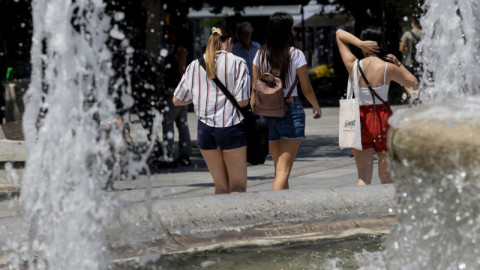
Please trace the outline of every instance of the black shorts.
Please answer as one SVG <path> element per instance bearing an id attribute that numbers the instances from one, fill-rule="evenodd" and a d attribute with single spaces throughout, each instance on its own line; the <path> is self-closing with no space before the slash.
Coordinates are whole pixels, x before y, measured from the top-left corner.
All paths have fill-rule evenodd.
<path id="1" fill-rule="evenodd" d="M 227 150 L 242 147 L 247 145 L 246 131 L 243 123 L 238 124 L 230 127 L 218 128 L 211 127 L 202 122 L 203 121 L 198 120 L 197 135 L 197 145 L 199 149 L 204 150 L 212 150 L 218 148 L 222 150 Z"/>

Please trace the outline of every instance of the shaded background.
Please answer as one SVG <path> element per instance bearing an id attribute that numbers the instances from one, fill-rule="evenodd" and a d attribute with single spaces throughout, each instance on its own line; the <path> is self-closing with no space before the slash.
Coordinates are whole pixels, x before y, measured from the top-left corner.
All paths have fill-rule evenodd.
<path id="1" fill-rule="evenodd" d="M 205 42 L 201 37 L 208 28 L 214 25 L 225 24 L 234 30 L 237 23 L 248 20 L 255 29 L 252 36 L 252 40 L 262 43 L 268 16 L 244 17 L 242 13 L 246 7 L 262 5 L 306 5 L 311 1 L 305 0 L 290 1 L 286 0 L 269 1 L 265 0 L 150 0 L 117 0 L 107 2 L 107 13 L 124 12 L 125 19 L 120 26 L 129 33 L 131 44 L 135 49 L 149 53 L 154 59 L 158 59 L 160 49 L 166 45 L 163 39 L 163 30 L 166 25 L 174 26 L 179 29 L 179 36 L 189 49 L 189 60 L 199 57 Z M 401 58 L 398 48 L 401 35 L 409 26 L 409 18 L 413 15 L 421 16 L 423 0 L 377 0 L 365 1 L 343 0 L 317 0 L 318 4 L 335 6 L 338 14 L 346 14 L 353 18 L 354 24 L 345 28 L 358 36 L 362 28 L 368 25 L 378 25 L 383 26 L 388 51 Z M 30 63 L 30 52 L 32 31 L 31 0 L 0 0 L 0 73 L 2 84 L 10 80 L 21 80 L 28 81 L 31 72 Z M 336 29 L 343 25 L 315 28 L 298 26 L 295 30 L 298 40 L 303 43 L 303 50 L 312 64 L 312 49 L 321 45 L 321 50 L 328 49 L 328 55 L 315 62 L 319 64 L 325 64 L 335 71 L 331 78 L 324 78 L 320 81 L 312 80 L 318 98 L 322 106 L 338 106 L 338 100 L 345 92 L 347 77 L 347 72 L 342 63 L 333 36 Z M 236 13 L 230 17 L 217 16 L 212 18 L 198 19 L 188 18 L 189 10 L 199 10 L 206 7 L 215 15 L 225 7 L 233 8 Z M 403 89 L 393 82 L 390 89 L 390 97 L 393 104 L 403 103 L 402 97 Z M 4 119 L 4 90 L 0 96 L 0 119 Z M 6 78 L 8 67 L 13 72 Z M 358 57 L 362 57 L 359 51 L 354 50 Z M 160 85 L 157 91 L 162 91 Z M 318 39 L 321 34 L 323 39 Z"/>

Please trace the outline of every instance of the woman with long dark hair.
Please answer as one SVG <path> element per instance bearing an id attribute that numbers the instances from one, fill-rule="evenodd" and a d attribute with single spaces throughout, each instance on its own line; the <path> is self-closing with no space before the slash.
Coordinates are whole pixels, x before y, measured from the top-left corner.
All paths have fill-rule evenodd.
<path id="1" fill-rule="evenodd" d="M 362 150 L 351 149 L 356 162 L 358 174 L 358 185 L 372 184 L 374 150 L 377 154 L 378 160 L 378 172 L 381 183 L 391 183 L 390 175 L 387 169 L 387 154 L 386 135 L 389 129 L 388 118 L 393 114 L 388 104 L 388 93 L 390 81 L 394 81 L 406 87 L 418 88 L 418 81 L 399 61 L 395 56 L 386 53 L 383 43 L 383 33 L 380 27 L 368 27 L 362 31 L 360 39 L 341 29 L 336 32 L 337 43 L 343 62 L 349 73 L 352 83 L 355 97 L 359 98 L 362 145 Z M 358 60 L 349 48 L 349 44 L 360 48 L 363 52 L 365 58 Z M 366 82 L 362 77 L 359 69 L 362 69 L 375 94 L 369 88 Z"/>
<path id="2" fill-rule="evenodd" d="M 284 87 L 284 96 L 286 96 L 293 84 L 297 84 L 297 79 L 300 84 L 302 93 L 313 107 L 313 119 L 319 119 L 322 113 L 309 79 L 306 58 L 302 51 L 294 47 L 293 26 L 293 19 L 290 14 L 283 12 L 277 12 L 270 17 L 267 27 L 265 43 L 257 52 L 253 62 L 252 74 L 253 86 L 263 73 L 269 72 L 280 78 Z M 289 189 L 288 179 L 301 141 L 305 136 L 305 113 L 298 96 L 297 88 L 295 87 L 290 97 L 286 99 L 288 106 L 288 111 L 284 117 L 264 117 L 267 121 L 269 130 L 269 145 L 270 153 L 273 159 L 275 168 L 275 176 L 272 190 Z M 251 104 L 255 104 L 255 98 L 252 94 Z"/>
<path id="3" fill-rule="evenodd" d="M 241 107 L 248 106 L 250 78 L 245 60 L 232 54 L 231 52 L 233 45 L 232 33 L 226 28 L 218 28 L 214 27 L 207 43 L 206 50 L 204 55 L 205 69 L 201 65 L 198 59 L 191 62 L 176 89 L 174 93 L 173 103 L 176 107 L 193 103 L 195 112 L 199 118 L 197 130 L 197 145 L 206 162 L 215 184 L 215 194 L 241 192 L 245 192 L 247 183 L 246 132 L 242 121 L 244 117 L 227 98 L 212 79 L 217 77 L 226 87 L 235 98 Z"/>

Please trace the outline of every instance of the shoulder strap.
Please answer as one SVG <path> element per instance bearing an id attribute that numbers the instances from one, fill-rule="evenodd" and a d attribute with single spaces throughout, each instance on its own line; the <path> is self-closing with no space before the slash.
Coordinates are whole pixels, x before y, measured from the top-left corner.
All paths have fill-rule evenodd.
<path id="1" fill-rule="evenodd" d="M 289 98 L 293 92 L 294 89 L 298 83 L 299 79 L 298 80 L 298 75 L 296 75 L 295 78 L 295 80 L 285 98 Z M 290 58 L 295 51 L 295 46 L 292 51 L 291 49 L 289 53 L 290 56 Z"/>
<path id="2" fill-rule="evenodd" d="M 415 43 L 418 43 L 420 39 L 420 38 L 416 36 L 414 32 L 411 30 L 407 31 L 410 32 L 411 35 L 413 36 Z"/>
<path id="3" fill-rule="evenodd" d="M 216 77 L 212 79 L 214 82 L 220 89 L 223 93 L 230 101 L 236 108 L 238 111 L 242 113 L 244 117 L 246 117 L 248 116 L 244 114 L 241 108 L 238 103 L 233 96 L 228 90 L 224 84 L 217 78 L 219 77 Z M 201 66 L 206 70 L 206 65 L 204 57 L 203 56 L 198 59 L 198 60 Z"/>
<path id="4" fill-rule="evenodd" d="M 353 65 L 351 76 L 349 73 L 347 89 L 347 94 L 346 99 L 352 99 L 354 95 L 354 87 L 358 86 L 358 80 L 357 69 L 358 61 L 359 60 L 355 61 L 354 66 Z"/>
<path id="5" fill-rule="evenodd" d="M 386 76 L 388 68 L 388 64 L 389 63 L 385 62 L 385 66 L 384 77 L 384 84 L 386 84 Z"/>
<path id="6" fill-rule="evenodd" d="M 298 80 L 298 75 L 296 75 L 295 80 L 290 89 L 289 90 L 289 91 L 285 97 L 285 98 L 289 98 L 293 92 L 294 89 L 298 83 L 299 79 Z M 265 59 L 263 59 L 263 63 L 262 68 L 263 74 L 269 72 L 266 69 L 266 53 L 265 55 L 261 55 L 259 56 L 265 57 Z M 295 50 L 295 48 L 292 48 L 294 49 L 289 51 L 289 55 L 291 56 Z"/>
<path id="7" fill-rule="evenodd" d="M 374 91 L 366 77 L 364 73 L 363 72 L 362 68 L 360 64 L 358 64 L 358 67 L 362 77 L 366 83 L 372 95 L 373 100 L 375 103 L 375 99 L 373 97 L 375 94 L 375 97 L 379 99 L 382 103 L 388 107 L 389 107 L 389 104 L 384 100 Z M 358 59 L 357 61 L 359 61 Z"/>
<path id="8" fill-rule="evenodd" d="M 294 82 L 291 87 L 286 97 L 284 98 L 289 98 L 297 84 L 298 84 L 298 75 L 297 75 Z"/>

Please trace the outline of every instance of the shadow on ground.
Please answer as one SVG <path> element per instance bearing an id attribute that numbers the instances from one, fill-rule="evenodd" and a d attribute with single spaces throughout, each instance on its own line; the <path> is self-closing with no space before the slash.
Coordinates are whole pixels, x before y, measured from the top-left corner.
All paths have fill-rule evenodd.
<path id="1" fill-rule="evenodd" d="M 338 137 L 334 136 L 322 136 L 308 135 L 301 143 L 297 155 L 298 158 L 318 157 L 330 157 L 334 158 L 351 155 L 351 151 L 348 149 L 340 149 L 338 146 Z M 158 174 L 165 173 L 200 172 L 208 172 L 208 169 L 204 160 L 199 150 L 196 146 L 196 142 L 194 140 L 191 159 L 192 165 L 188 166 L 181 166 L 169 168 L 162 168 L 157 166 L 153 163 L 150 167 L 151 173 Z M 267 160 L 271 160 L 271 156 L 267 155 Z"/>
<path id="2" fill-rule="evenodd" d="M 301 142 L 300 147 L 297 154 L 297 157 L 305 158 L 312 157 L 334 157 L 351 156 L 351 149 L 340 149 L 338 145 L 338 137 L 334 136 L 321 136 L 309 135 Z"/>

